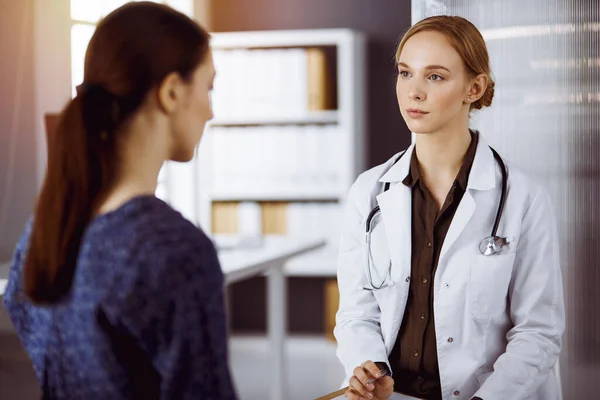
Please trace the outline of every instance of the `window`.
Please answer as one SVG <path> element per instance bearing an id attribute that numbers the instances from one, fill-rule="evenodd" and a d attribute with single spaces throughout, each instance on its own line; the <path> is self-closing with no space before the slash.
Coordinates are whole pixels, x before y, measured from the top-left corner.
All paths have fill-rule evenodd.
<path id="1" fill-rule="evenodd" d="M 129 0 L 70 0 L 71 29 L 71 73 L 72 97 L 76 95 L 76 86 L 80 84 L 83 80 L 83 72 L 85 55 L 88 44 L 95 30 L 96 25 L 100 19 L 115 9 L 129 2 Z M 151 0 L 157 3 L 164 3 L 193 18 L 193 8 L 194 0 Z"/>

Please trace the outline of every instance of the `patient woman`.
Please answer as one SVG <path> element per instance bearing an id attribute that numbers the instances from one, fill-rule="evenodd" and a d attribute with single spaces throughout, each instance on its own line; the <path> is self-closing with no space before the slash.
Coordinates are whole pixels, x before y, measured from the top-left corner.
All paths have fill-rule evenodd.
<path id="1" fill-rule="evenodd" d="M 210 94 L 215 74 L 207 32 L 183 14 L 153 2 L 131 2 L 101 20 L 86 52 L 84 80 L 75 98 L 64 107 L 56 132 L 49 138 L 47 171 L 32 220 L 28 223 L 16 249 L 4 302 L 19 336 L 33 363 L 45 399 L 236 399 L 227 362 L 227 338 L 223 299 L 223 277 L 214 247 L 205 234 L 154 195 L 158 173 L 165 160 L 189 162 L 202 135 L 206 122 L 212 118 Z"/>

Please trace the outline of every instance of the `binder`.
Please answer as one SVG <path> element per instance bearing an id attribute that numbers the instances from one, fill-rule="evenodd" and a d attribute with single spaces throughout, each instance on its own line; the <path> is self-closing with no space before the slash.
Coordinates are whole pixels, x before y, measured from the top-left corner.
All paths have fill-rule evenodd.
<path id="1" fill-rule="evenodd" d="M 324 49 L 318 48 L 310 48 L 306 50 L 307 68 L 307 109 L 311 111 L 332 109 L 332 82 L 328 72 L 327 59 Z"/>

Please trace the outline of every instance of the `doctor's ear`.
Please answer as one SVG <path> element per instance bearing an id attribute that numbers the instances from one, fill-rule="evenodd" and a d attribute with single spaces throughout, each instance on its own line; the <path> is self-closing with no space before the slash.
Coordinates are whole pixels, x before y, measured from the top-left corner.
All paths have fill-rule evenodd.
<path id="1" fill-rule="evenodd" d="M 488 76 L 485 74 L 480 74 L 471 80 L 466 97 L 465 98 L 465 103 L 469 103 L 472 104 L 478 101 L 484 94 L 488 85 Z"/>

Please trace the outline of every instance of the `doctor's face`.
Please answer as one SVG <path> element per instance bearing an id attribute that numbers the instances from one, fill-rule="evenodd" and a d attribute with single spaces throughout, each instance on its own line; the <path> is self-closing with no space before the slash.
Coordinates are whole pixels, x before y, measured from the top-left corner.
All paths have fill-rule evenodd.
<path id="1" fill-rule="evenodd" d="M 409 129 L 415 133 L 434 133 L 446 128 L 455 124 L 464 124 L 468 118 L 469 106 L 464 103 L 468 90 L 468 82 L 463 61 L 460 56 L 443 34 L 433 31 L 423 31 L 412 36 L 405 44 L 400 55 L 397 67 L 398 73 L 396 89 L 398 101 L 401 113 Z"/>

